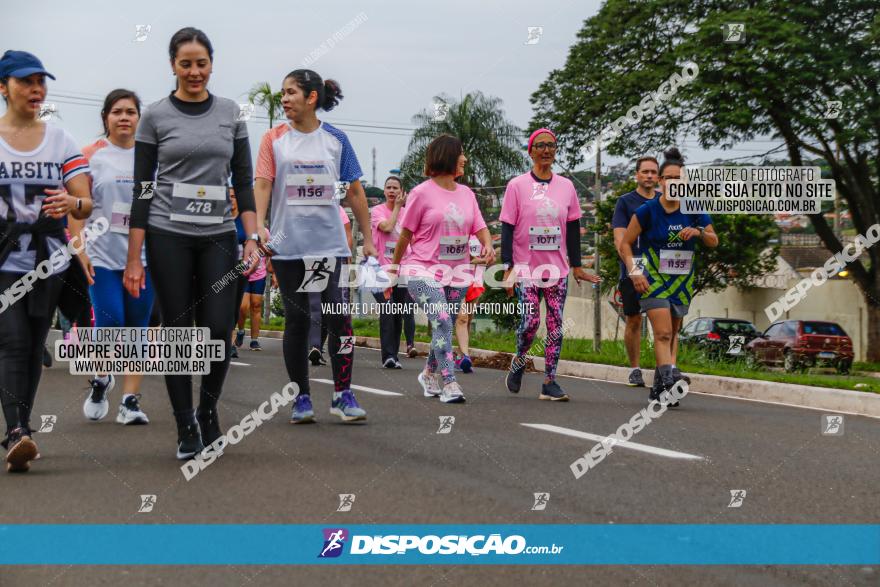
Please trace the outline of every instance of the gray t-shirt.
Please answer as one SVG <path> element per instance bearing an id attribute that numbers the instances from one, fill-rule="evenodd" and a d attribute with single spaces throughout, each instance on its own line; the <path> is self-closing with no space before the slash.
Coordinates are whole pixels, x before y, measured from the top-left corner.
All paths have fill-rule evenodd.
<path id="1" fill-rule="evenodd" d="M 240 110 L 235 101 L 215 96 L 210 108 L 204 115 L 185 115 L 173 105 L 167 96 L 149 106 L 137 126 L 136 141 L 156 145 L 158 150 L 158 171 L 148 219 L 148 227 L 179 234 L 213 236 L 235 231 L 227 188 L 234 148 L 233 140 L 247 137 L 246 123 L 237 120 Z"/>

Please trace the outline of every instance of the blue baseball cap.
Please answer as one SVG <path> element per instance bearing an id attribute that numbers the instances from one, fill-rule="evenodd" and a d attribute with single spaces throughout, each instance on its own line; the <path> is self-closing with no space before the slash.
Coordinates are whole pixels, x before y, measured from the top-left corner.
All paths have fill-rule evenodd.
<path id="1" fill-rule="evenodd" d="M 23 51 L 7 50 L 0 59 L 0 78 L 10 77 L 23 78 L 36 73 L 41 73 L 54 80 L 56 79 L 53 75 L 46 71 L 41 61 L 33 54 Z"/>

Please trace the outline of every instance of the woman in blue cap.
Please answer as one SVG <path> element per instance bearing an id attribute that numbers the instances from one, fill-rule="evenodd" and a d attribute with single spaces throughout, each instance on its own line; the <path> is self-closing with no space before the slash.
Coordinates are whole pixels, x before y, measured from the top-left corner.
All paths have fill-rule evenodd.
<path id="1" fill-rule="evenodd" d="M 62 276 L 69 268 L 78 271 L 83 286 L 85 278 L 80 267 L 71 264 L 62 220 L 69 214 L 78 219 L 85 219 L 91 214 L 92 204 L 87 176 L 88 164 L 71 135 L 59 127 L 41 121 L 39 115 L 47 92 L 46 77 L 54 78 L 34 55 L 21 51 L 7 51 L 0 60 L 0 91 L 8 107 L 0 120 L 0 398 L 7 427 L 2 445 L 7 449 L 6 464 L 8 472 L 25 472 L 38 454 L 30 426 L 30 416 L 41 373 L 44 343 L 59 299 L 77 304 L 76 294 L 62 296 L 62 289 L 69 286 L 76 274 L 72 272 Z M 77 315 L 76 311 L 69 307 L 61 309 L 67 315 Z"/>

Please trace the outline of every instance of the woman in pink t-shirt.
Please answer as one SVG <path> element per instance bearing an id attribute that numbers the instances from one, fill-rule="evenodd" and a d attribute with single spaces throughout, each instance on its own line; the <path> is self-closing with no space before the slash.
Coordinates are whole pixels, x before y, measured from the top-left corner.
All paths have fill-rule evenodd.
<path id="1" fill-rule="evenodd" d="M 570 271 L 578 284 L 582 281 L 599 282 L 599 276 L 589 274 L 583 269 L 580 256 L 580 219 L 582 213 L 576 192 L 571 180 L 551 173 L 557 146 L 556 138 L 552 131 L 542 128 L 532 133 L 528 142 L 528 151 L 534 165 L 529 172 L 514 178 L 507 185 L 500 216 L 502 224 L 502 263 L 506 265 L 505 282 L 515 277 L 517 282 L 515 288 L 522 310 L 521 322 L 516 332 L 517 351 L 506 378 L 506 386 L 513 394 L 519 391 L 526 364 L 525 357 L 531 346 L 540 324 L 540 301 L 543 296 L 546 305 L 545 378 L 538 399 L 554 401 L 568 401 L 568 397 L 555 380 L 557 362 L 561 351 L 563 332 L 562 314 L 567 292 L 567 279 Z M 508 295 L 512 295 L 513 286 L 508 286 Z"/>
<path id="2" fill-rule="evenodd" d="M 399 283 L 392 288 L 390 297 L 386 299 L 383 291 L 374 293 L 374 297 L 378 303 L 383 304 L 390 308 L 391 304 L 395 304 L 395 309 L 380 313 L 381 365 L 390 369 L 402 369 L 398 356 L 401 334 L 405 332 L 407 340 L 407 355 L 411 357 L 417 356 L 413 343 L 415 327 L 413 313 L 408 305 L 412 302 L 405 284 Z M 398 238 L 400 234 L 406 195 L 403 191 L 400 179 L 394 175 L 386 179 L 384 186 L 385 203 L 371 208 L 371 225 L 374 244 L 378 253 L 378 262 L 384 267 L 390 264 Z M 401 312 L 401 308 L 407 309 Z"/>
<path id="3" fill-rule="evenodd" d="M 468 247 L 469 235 L 476 235 L 482 246 L 481 261 L 489 264 L 495 259 L 490 235 L 478 206 L 474 193 L 466 186 L 456 183 L 455 179 L 463 175 L 466 159 L 460 139 L 444 134 L 433 140 L 426 150 L 425 175 L 430 178 L 417 186 L 410 193 L 402 228 L 388 272 L 395 275 L 405 250 L 410 247 L 404 266 L 399 268 L 401 275 L 407 275 L 410 295 L 424 310 L 432 326 L 432 342 L 425 368 L 418 378 L 427 397 L 439 397 L 443 403 L 459 403 L 466 400 L 454 374 L 452 347 L 453 324 L 466 290 L 473 278 Z"/>

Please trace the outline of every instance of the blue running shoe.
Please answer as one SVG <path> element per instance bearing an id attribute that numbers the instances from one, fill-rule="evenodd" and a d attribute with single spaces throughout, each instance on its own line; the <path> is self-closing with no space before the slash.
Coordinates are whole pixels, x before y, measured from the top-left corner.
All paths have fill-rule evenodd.
<path id="1" fill-rule="evenodd" d="M 466 373 L 470 373 L 473 371 L 472 362 L 468 355 L 464 355 L 461 359 L 459 365 L 462 372 Z"/>
<path id="2" fill-rule="evenodd" d="M 345 390 L 340 394 L 338 398 L 333 400 L 330 411 L 331 415 L 337 416 L 345 422 L 350 422 L 366 420 L 366 412 L 359 405 L 353 393 L 349 390 Z"/>
<path id="3" fill-rule="evenodd" d="M 309 394 L 298 394 L 295 401 L 290 422 L 293 424 L 309 423 L 314 421 L 314 414 L 311 399 Z"/>

